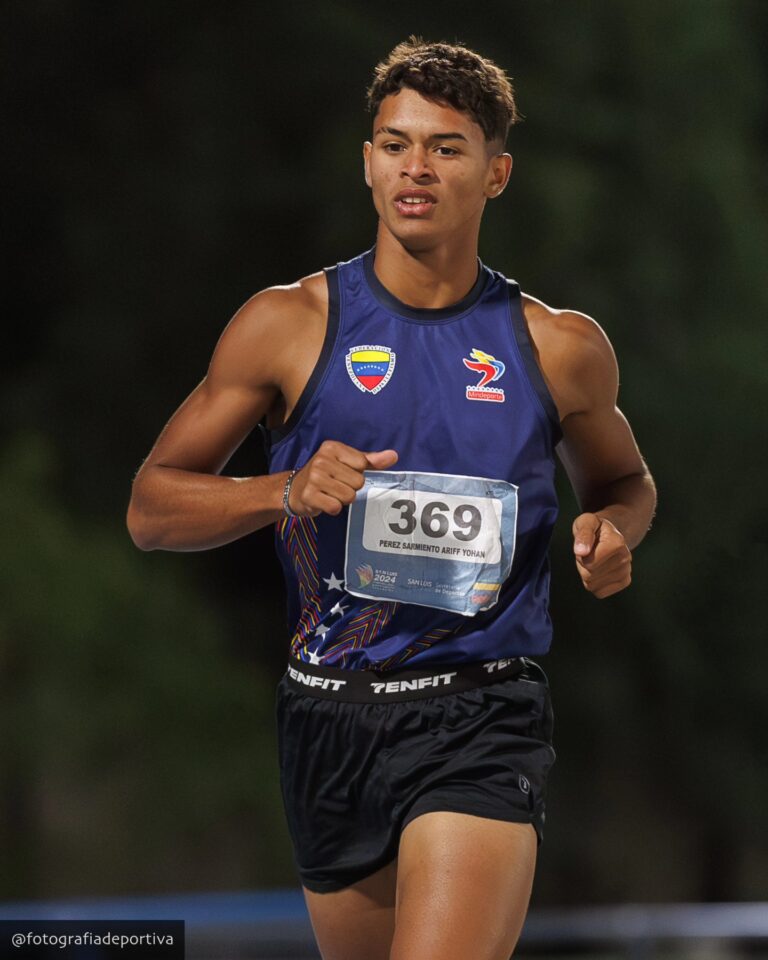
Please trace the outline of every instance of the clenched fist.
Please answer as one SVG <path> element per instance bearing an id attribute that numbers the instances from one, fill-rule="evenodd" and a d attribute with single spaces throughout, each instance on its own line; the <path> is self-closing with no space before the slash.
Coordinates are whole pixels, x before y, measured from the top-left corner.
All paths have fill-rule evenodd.
<path id="1" fill-rule="evenodd" d="M 608 520 L 592 513 L 583 513 L 573 522 L 574 550 L 577 569 L 581 577 L 584 587 L 598 598 L 603 599 L 624 589 L 631 583 L 631 564 L 632 556 L 623 536 L 615 526 Z"/>
<path id="2" fill-rule="evenodd" d="M 295 475 L 289 495 L 289 508 L 299 516 L 316 516 L 322 513 L 337 515 L 355 499 L 356 492 L 364 486 L 363 472 L 367 469 L 380 470 L 389 468 L 397 462 L 398 453 L 391 449 L 375 452 L 363 452 L 337 441 L 325 440 L 314 455 Z"/>

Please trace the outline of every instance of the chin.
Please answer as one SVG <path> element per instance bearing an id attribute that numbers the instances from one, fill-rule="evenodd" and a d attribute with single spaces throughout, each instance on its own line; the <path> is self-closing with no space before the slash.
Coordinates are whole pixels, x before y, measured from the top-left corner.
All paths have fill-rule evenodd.
<path id="1" fill-rule="evenodd" d="M 420 221 L 408 223 L 385 224 L 388 231 L 405 249 L 415 252 L 424 252 L 432 249 L 440 243 L 442 238 L 429 222 Z"/>

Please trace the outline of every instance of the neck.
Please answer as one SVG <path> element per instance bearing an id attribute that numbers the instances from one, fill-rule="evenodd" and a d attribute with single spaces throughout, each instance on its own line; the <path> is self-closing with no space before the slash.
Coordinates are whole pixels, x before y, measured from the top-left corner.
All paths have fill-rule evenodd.
<path id="1" fill-rule="evenodd" d="M 409 248 L 391 234 L 380 222 L 378 227 L 374 267 L 377 278 L 390 293 L 402 302 L 414 307 L 439 309 L 457 303 L 467 295 L 476 282 L 478 273 L 477 255 L 477 236 L 469 236 L 462 244 L 453 246 L 439 245 L 431 249 L 417 250 Z"/>

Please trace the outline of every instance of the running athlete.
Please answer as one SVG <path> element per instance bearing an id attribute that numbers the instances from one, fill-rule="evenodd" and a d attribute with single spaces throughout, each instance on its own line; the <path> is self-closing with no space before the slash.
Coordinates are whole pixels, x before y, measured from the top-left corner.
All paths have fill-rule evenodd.
<path id="1" fill-rule="evenodd" d="M 581 313 L 550 308 L 478 261 L 478 234 L 485 203 L 503 193 L 513 164 L 504 144 L 516 114 L 512 88 L 500 68 L 466 48 L 411 39 L 377 66 L 369 95 L 373 137 L 364 146 L 365 177 L 380 219 L 375 246 L 365 254 L 292 284 L 259 292 L 240 309 L 221 336 L 206 376 L 170 420 L 136 477 L 127 519 L 131 535 L 141 549 L 211 549 L 272 523 L 288 589 L 291 648 L 277 703 L 282 790 L 297 864 L 317 940 L 324 960 L 505 960 L 514 949 L 527 909 L 544 818 L 544 781 L 553 761 L 547 678 L 531 658 L 550 648 L 547 551 L 557 508 L 553 484 L 556 449 L 584 511 L 572 521 L 575 570 L 588 591 L 604 599 L 630 583 L 631 553 L 649 528 L 655 504 L 654 486 L 626 420 L 616 406 L 618 378 L 612 347 L 597 324 Z M 269 474 L 241 479 L 220 475 L 231 455 L 259 422 L 269 443 Z"/>

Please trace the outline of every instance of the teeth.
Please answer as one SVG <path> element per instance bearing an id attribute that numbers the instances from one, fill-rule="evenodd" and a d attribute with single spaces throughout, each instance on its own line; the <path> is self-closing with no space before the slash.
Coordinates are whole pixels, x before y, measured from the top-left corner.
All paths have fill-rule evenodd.
<path id="1" fill-rule="evenodd" d="M 418 197 L 409 196 L 401 198 L 401 202 L 413 204 L 429 203 L 431 201 L 423 197 Z"/>

